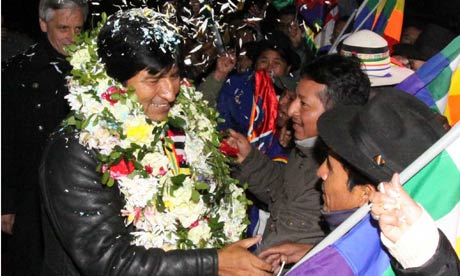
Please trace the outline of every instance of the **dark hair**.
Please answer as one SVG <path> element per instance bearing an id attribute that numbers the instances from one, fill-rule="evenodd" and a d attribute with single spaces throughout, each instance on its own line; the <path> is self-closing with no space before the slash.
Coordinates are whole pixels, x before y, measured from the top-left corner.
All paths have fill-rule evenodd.
<path id="1" fill-rule="evenodd" d="M 338 104 L 345 105 L 362 105 L 366 103 L 369 97 L 370 87 L 370 82 L 368 77 L 360 68 L 360 60 L 354 57 L 345 57 L 338 54 L 333 54 L 329 55 L 321 56 L 309 63 L 303 68 L 300 77 L 302 79 L 309 79 L 326 86 L 324 90 L 320 92 L 319 98 L 327 111 Z"/>
<path id="2" fill-rule="evenodd" d="M 348 174 L 348 177 L 347 186 L 350 192 L 355 186 L 371 184 L 376 188 L 377 188 L 378 183 L 376 183 L 367 177 L 358 170 L 356 169 L 342 158 L 339 158 L 342 165 L 345 170 Z"/>
<path id="3" fill-rule="evenodd" d="M 378 183 L 377 183 L 366 176 L 357 169 L 343 158 L 331 149 L 329 148 L 327 151 L 329 155 L 331 155 L 340 162 L 340 163 L 343 168 L 347 173 L 348 177 L 347 184 L 347 188 L 350 192 L 356 186 L 363 186 L 369 184 L 373 186 L 377 189 Z"/>
<path id="4" fill-rule="evenodd" d="M 300 58 L 294 49 L 288 36 L 277 30 L 273 30 L 270 34 L 266 35 L 264 40 L 258 42 L 258 50 L 255 56 L 255 62 L 260 57 L 263 52 L 270 50 L 277 52 L 286 62 L 291 67 L 290 71 L 292 72 L 296 70 L 300 67 Z"/>
<path id="5" fill-rule="evenodd" d="M 167 73 L 173 66 L 177 65 L 177 54 L 175 49 L 171 49 L 171 43 L 162 39 L 155 25 L 148 21 L 147 17 L 134 16 L 121 12 L 111 16 L 104 26 L 101 29 L 97 39 L 98 49 L 98 54 L 105 66 L 108 75 L 121 83 L 125 82 L 142 70 L 146 70 L 153 75 L 160 73 Z"/>

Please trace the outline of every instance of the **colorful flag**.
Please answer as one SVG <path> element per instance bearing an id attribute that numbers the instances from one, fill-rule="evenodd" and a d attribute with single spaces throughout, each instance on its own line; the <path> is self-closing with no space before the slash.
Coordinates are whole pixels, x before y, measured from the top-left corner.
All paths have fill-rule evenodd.
<path id="1" fill-rule="evenodd" d="M 260 70 L 255 73 L 255 88 L 251 113 L 248 129 L 247 136 L 250 143 L 260 150 L 265 153 L 272 143 L 276 130 L 276 121 L 278 113 L 278 101 L 274 87 L 270 75 L 264 70 Z"/>
<path id="2" fill-rule="evenodd" d="M 426 104 L 432 109 L 446 116 L 451 126 L 460 121 L 460 36 L 458 36 L 439 53 L 430 59 L 416 72 L 398 85 L 397 88 L 415 96 Z"/>
<path id="3" fill-rule="evenodd" d="M 460 252 L 460 144 L 460 124 L 457 124 L 443 139 L 448 138 L 451 142 L 432 160 L 425 166 L 404 185 L 404 189 L 418 202 L 423 206 L 433 218 L 438 226 L 448 238 L 458 253 Z M 367 275 L 371 276 L 380 275 L 394 275 L 390 265 L 390 260 L 386 252 L 381 245 L 377 223 L 367 215 L 354 227 L 348 233 L 307 260 L 297 265 L 285 275 L 291 276 L 310 275 Z"/>
<path id="4" fill-rule="evenodd" d="M 353 26 L 353 30 L 367 29 L 378 33 L 386 39 L 390 48 L 399 42 L 401 37 L 405 0 L 369 0 L 366 5 L 364 5 L 357 15 Z"/>
<path id="5" fill-rule="evenodd" d="M 324 25 L 321 30 L 315 37 L 315 44 L 320 48 L 331 44 L 331 39 L 335 26 L 337 19 L 338 21 L 339 13 L 339 8 L 340 7 L 336 6 L 331 9 L 330 10 L 327 15 L 325 20 Z"/>
<path id="6" fill-rule="evenodd" d="M 337 21 L 338 13 L 337 0 L 296 0 L 296 6 L 305 23 L 304 26 L 307 44 L 314 52 L 319 48 L 325 45 L 322 41 L 329 42 L 329 39 L 315 39 L 318 34 L 323 33 L 329 32 L 329 38 L 333 30 L 336 19 Z"/>

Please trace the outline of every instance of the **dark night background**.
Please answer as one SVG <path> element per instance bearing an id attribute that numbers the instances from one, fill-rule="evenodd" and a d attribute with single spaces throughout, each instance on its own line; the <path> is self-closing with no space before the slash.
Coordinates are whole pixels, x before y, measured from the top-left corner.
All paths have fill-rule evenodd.
<path id="1" fill-rule="evenodd" d="M 430 0 L 406 0 L 405 13 L 406 18 L 414 17 L 425 22 L 433 22 L 448 28 L 460 35 L 460 0 L 440 0 L 436 1 Z M 10 29 L 23 32 L 35 39 L 40 38 L 40 31 L 38 21 L 38 4 L 39 0 L 2 0 L 1 3 L 3 22 L 4 26 Z M 98 20 L 97 16 L 91 15 L 91 13 L 98 13 L 105 11 L 109 14 L 119 9 L 114 5 L 123 5 L 123 0 L 94 0 L 90 2 L 90 14 L 87 25 L 95 24 Z M 139 6 L 146 0 L 126 0 L 131 6 Z M 93 5 L 92 2 L 100 3 L 98 5 Z M 155 1 L 147 1 L 150 2 L 157 2 Z"/>

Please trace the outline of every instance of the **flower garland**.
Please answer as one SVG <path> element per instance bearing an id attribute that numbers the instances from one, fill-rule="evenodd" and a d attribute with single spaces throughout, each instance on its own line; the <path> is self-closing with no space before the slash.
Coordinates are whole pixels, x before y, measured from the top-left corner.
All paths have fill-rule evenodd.
<path id="1" fill-rule="evenodd" d="M 208 107 L 202 100 L 202 95 L 186 80 L 182 81 L 179 94 L 166 122 L 154 122 L 144 115 L 142 106 L 138 103 L 134 88 L 125 88 L 107 75 L 104 66 L 98 57 L 96 39 L 98 32 L 106 18 L 103 15 L 103 20 L 93 32 L 82 34 L 75 44 L 69 48 L 71 55 L 70 62 L 73 67 L 72 75 L 69 79 L 69 93 L 66 97 L 73 111 L 72 115 L 66 120 L 66 124 L 79 130 L 79 142 L 88 148 L 98 150 L 99 168 L 102 174 L 102 183 L 111 186 L 117 183 L 126 203 L 121 213 L 126 217 L 126 225 L 134 225 L 133 243 L 147 248 L 180 249 L 216 247 L 220 248 L 229 243 L 239 240 L 248 223 L 246 216 L 246 207 L 249 202 L 245 197 L 243 189 L 237 186 L 237 181 L 229 177 L 228 157 L 224 156 L 219 150 L 220 137 L 216 131 L 216 111 Z M 189 175 L 175 173 L 171 161 L 166 155 L 164 145 L 172 141 L 165 134 L 169 126 L 183 129 L 185 133 L 185 155 L 190 171 Z M 128 16 L 146 18 L 156 27 L 165 25 L 165 15 L 149 9 L 133 9 L 128 12 Z M 160 36 L 153 38 L 169 45 L 174 41 L 172 36 L 164 38 Z M 166 36 L 171 29 L 167 26 L 160 32 Z"/>

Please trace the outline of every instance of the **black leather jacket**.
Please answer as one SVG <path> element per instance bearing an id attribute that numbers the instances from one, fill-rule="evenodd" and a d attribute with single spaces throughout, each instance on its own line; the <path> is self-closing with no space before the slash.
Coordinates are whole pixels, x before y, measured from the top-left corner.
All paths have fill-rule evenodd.
<path id="1" fill-rule="evenodd" d="M 57 275 L 61 276 L 72 275 L 125 275 L 218 275 L 217 249 L 185 250 L 175 250 L 166 252 L 160 249 L 147 249 L 130 244 L 130 229 L 125 227 L 123 217 L 119 214 L 124 204 L 123 199 L 117 186 L 107 187 L 101 184 L 101 174 L 96 171 L 97 161 L 95 151 L 88 150 L 79 143 L 75 132 L 66 134 L 58 131 L 51 139 L 45 151 L 40 168 L 40 186 L 42 201 L 45 242 L 45 257 L 42 275 L 50 276 Z"/>

